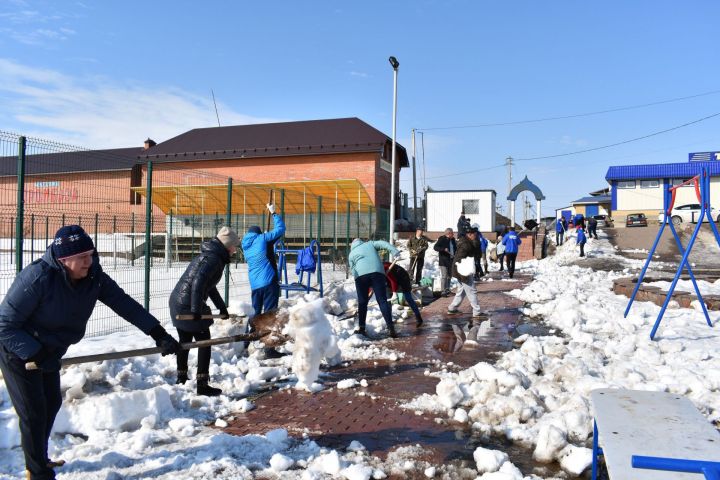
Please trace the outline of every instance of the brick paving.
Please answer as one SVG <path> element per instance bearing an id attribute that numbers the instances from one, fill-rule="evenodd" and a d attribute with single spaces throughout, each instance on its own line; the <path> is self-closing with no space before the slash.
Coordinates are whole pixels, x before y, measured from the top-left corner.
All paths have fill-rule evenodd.
<path id="1" fill-rule="evenodd" d="M 496 353 L 512 348 L 510 333 L 519 320 L 519 308 L 522 302 L 503 293 L 528 284 L 529 276 L 518 275 L 510 282 L 496 272 L 490 275 L 493 281 L 480 282 L 478 288 L 480 303 L 496 327 L 488 335 L 454 353 L 456 339 L 450 324 L 467 324 L 471 314 L 470 305 L 464 301 L 460 314 L 450 315 L 446 313 L 451 297 L 438 299 L 423 309 L 425 324 L 419 331 L 412 322 L 397 325 L 400 338 L 375 340 L 407 355 L 397 361 L 354 361 L 326 372 L 321 378 L 327 390 L 314 394 L 288 389 L 268 393 L 254 399 L 256 409 L 237 414 L 225 431 L 237 435 L 263 433 L 276 428 L 285 428 L 293 436 L 307 435 L 322 446 L 344 450 L 352 440 L 360 441 L 372 453 L 384 459 L 396 446 L 420 444 L 428 450 L 428 461 L 439 464 L 458 459 L 472 459 L 473 444 L 470 430 L 465 426 L 446 421 L 438 422 L 433 415 L 415 413 L 398 406 L 423 393 L 434 394 L 438 378 L 425 375 L 426 370 L 437 371 L 442 364 L 453 363 L 449 368 L 465 368 L 484 360 L 492 361 Z M 369 387 L 340 390 L 331 387 L 340 380 L 348 378 L 367 379 Z M 525 459 L 513 459 L 520 468 L 529 461 Z"/>

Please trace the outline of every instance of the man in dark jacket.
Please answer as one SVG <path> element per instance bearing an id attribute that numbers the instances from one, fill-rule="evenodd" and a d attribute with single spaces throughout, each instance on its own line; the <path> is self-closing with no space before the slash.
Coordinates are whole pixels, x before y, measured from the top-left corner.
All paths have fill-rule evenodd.
<path id="1" fill-rule="evenodd" d="M 588 237 L 593 237 L 594 239 L 598 239 L 597 233 L 597 229 L 598 221 L 593 217 L 589 217 L 587 220 L 587 231 Z"/>
<path id="2" fill-rule="evenodd" d="M 152 337 L 164 355 L 178 353 L 181 347 L 177 341 L 167 333 L 157 320 L 117 285 L 101 268 L 92 240 L 79 225 L 70 225 L 59 229 L 43 257 L 24 268 L 16 277 L 0 306 L 0 366 L 9 395 L 19 419 L 22 446 L 29 479 L 54 479 L 53 463 L 47 457 L 49 436 L 57 413 L 62 403 L 60 380 L 61 359 L 69 347 L 82 339 L 89 319 L 98 300 L 110 307 L 116 313 Z M 27 362 L 34 362 L 39 369 L 26 370 Z"/>
<path id="3" fill-rule="evenodd" d="M 467 296 L 473 311 L 472 322 L 479 321 L 481 313 L 474 282 L 473 274 L 465 275 L 461 274 L 458 270 L 458 265 L 464 258 L 473 258 L 473 265 L 476 258 L 479 256 L 479 244 L 477 241 L 478 230 L 471 227 L 466 234 L 466 236 L 458 241 L 457 251 L 453 260 L 452 269 L 452 274 L 460 283 L 454 299 L 448 307 L 448 314 L 460 313 L 457 309 L 465 297 Z"/>
<path id="4" fill-rule="evenodd" d="M 429 239 L 422 233 L 424 232 L 422 227 L 417 227 L 415 236 L 409 240 L 407 245 L 410 255 L 410 275 L 414 277 L 414 283 L 419 284 L 421 280 L 424 262 L 425 253 L 429 246 Z"/>
<path id="5" fill-rule="evenodd" d="M 468 230 L 472 227 L 469 219 L 465 215 L 463 211 L 457 222 L 458 239 L 463 238 Z"/>
<path id="6" fill-rule="evenodd" d="M 169 298 L 169 306 L 173 324 L 177 330 L 181 343 L 196 341 L 209 340 L 211 336 L 209 328 L 214 320 L 201 317 L 212 313 L 206 302 L 209 297 L 223 318 L 228 318 L 228 311 L 224 301 L 216 287 L 222 276 L 225 266 L 229 264 L 231 256 L 236 252 L 239 241 L 238 235 L 229 227 L 222 227 L 216 237 L 202 244 L 200 254 L 192 260 L 179 280 Z M 208 385 L 211 347 L 198 348 L 197 381 L 196 390 L 199 395 L 216 396 L 222 393 L 220 389 Z M 189 351 L 183 350 L 177 354 L 177 384 L 184 384 L 188 379 L 188 359 Z M 177 320 L 178 315 L 189 315 L 193 316 L 193 320 Z"/>
<path id="7" fill-rule="evenodd" d="M 450 228 L 445 229 L 445 235 L 438 239 L 434 246 L 434 250 L 439 252 L 439 266 L 441 273 L 441 291 L 443 296 L 448 296 L 451 278 L 452 260 L 456 250 L 457 245 L 454 236 L 454 231 Z"/>

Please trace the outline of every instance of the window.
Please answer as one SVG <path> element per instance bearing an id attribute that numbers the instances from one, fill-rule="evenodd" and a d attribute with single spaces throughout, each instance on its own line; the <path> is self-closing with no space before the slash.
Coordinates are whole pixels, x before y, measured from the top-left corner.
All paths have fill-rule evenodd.
<path id="1" fill-rule="evenodd" d="M 633 189 L 637 186 L 635 180 L 630 180 L 628 181 L 618 181 L 617 184 L 617 188 L 620 189 Z"/>
<path id="2" fill-rule="evenodd" d="M 685 179 L 671 179 L 671 184 L 672 186 L 676 186 L 681 184 L 688 180 Z M 684 185 L 684 187 L 694 187 L 694 183 L 691 183 L 687 185 Z"/>
<path id="3" fill-rule="evenodd" d="M 142 186 L 142 180 L 143 172 L 141 164 L 137 164 L 132 167 L 130 177 L 130 205 L 141 205 L 142 201 L 142 196 L 138 193 L 132 190 L 132 187 L 138 187 Z"/>
<path id="4" fill-rule="evenodd" d="M 479 214 L 479 200 L 462 200 L 462 211 L 466 214 Z"/>
<path id="5" fill-rule="evenodd" d="M 641 188 L 658 188 L 659 186 L 659 180 L 655 179 L 651 180 L 642 180 L 641 183 Z"/>

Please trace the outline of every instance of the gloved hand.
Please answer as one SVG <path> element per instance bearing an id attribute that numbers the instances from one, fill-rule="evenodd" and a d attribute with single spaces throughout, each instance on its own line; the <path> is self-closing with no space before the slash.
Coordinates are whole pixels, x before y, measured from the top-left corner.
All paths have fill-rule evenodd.
<path id="1" fill-rule="evenodd" d="M 275 206 L 272 204 L 270 203 L 266 205 L 268 210 L 271 214 L 274 214 L 275 212 Z"/>
<path id="2" fill-rule="evenodd" d="M 191 312 L 192 317 L 193 315 L 192 321 L 200 321 L 202 318 L 202 314 L 200 313 L 195 312 Z"/>
<path id="3" fill-rule="evenodd" d="M 230 318 L 229 312 L 228 312 L 227 308 L 222 308 L 224 309 L 220 309 L 219 314 L 220 312 L 220 318 L 222 319 L 226 319 Z"/>
<path id="4" fill-rule="evenodd" d="M 401 252 L 399 251 L 396 252 L 392 254 L 394 260 L 399 260 L 401 256 Z"/>
<path id="5" fill-rule="evenodd" d="M 156 325 L 148 334 L 155 340 L 157 347 L 161 348 L 161 353 L 163 357 L 170 354 L 176 354 L 182 349 L 180 344 L 160 325 Z"/>
<path id="6" fill-rule="evenodd" d="M 53 351 L 48 349 L 45 347 L 41 347 L 41 349 L 34 355 L 27 359 L 27 362 L 33 362 L 40 371 L 48 372 L 59 371 L 61 367 L 61 360 L 53 355 Z"/>

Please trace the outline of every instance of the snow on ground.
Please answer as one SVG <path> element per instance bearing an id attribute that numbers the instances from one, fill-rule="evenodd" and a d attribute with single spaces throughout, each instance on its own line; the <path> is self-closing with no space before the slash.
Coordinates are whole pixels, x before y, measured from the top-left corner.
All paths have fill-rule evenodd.
<path id="1" fill-rule="evenodd" d="M 481 363 L 455 374 L 445 369 L 431 374 L 440 378 L 436 395 L 424 395 L 407 404 L 407 408 L 445 413 L 450 421 L 467 423 L 484 435 L 501 435 L 532 448 L 539 461 L 558 460 L 565 471 L 579 475 L 590 463 L 588 444 L 592 430 L 589 391 L 595 388 L 618 387 L 668 391 L 688 396 L 710 420 L 720 420 L 720 356 L 712 354 L 720 333 L 706 326 L 700 312 L 686 309 L 668 310 L 655 343 L 647 338 L 659 307 L 648 303 L 636 303 L 627 320 L 621 317 L 628 299 L 612 294 L 612 280 L 622 273 L 595 271 L 572 264 L 578 258 L 573 242 L 567 243 L 552 259 L 520 263 L 518 272 L 534 274 L 534 281 L 524 289 L 510 292 L 528 303 L 525 314 L 545 321 L 564 336 L 526 337 L 520 348 L 503 354 L 495 364 Z M 265 361 L 256 342 L 246 357 L 242 344 L 216 346 L 212 348 L 211 382 L 229 395 L 211 398 L 194 395 L 195 381 L 175 386 L 175 357 L 152 356 L 72 366 L 63 370 L 61 380 L 65 400 L 56 423 L 50 446 L 51 457 L 69 461 L 58 471 L 60 479 L 176 478 L 181 471 L 182 478 L 250 478 L 260 473 L 269 478 L 329 478 L 370 479 L 419 468 L 430 478 L 444 469 L 421 461 L 422 447 L 400 447 L 382 463 L 354 440 L 345 451 L 327 450 L 308 439 L 292 439 L 284 429 L 241 437 L 224 434 L 211 426 L 224 427 L 234 413 L 255 408 L 245 397 L 269 381 L 277 381 L 287 389 L 297 384 L 298 359 L 291 356 Z M 322 307 L 344 361 L 399 358 L 388 340 L 368 341 L 352 333 L 356 325 L 342 314 L 356 307 L 353 279 L 329 285 Z M 0 383 L 0 478 L 24 478 L 17 422 L 4 383 Z M 67 356 L 151 346 L 153 342 L 136 330 L 86 339 L 71 348 Z M 479 448 L 473 453 L 480 480 L 524 478 L 503 452 Z M 587 244 L 587 255 L 623 261 L 604 238 Z M 382 336 L 387 332 L 377 306 L 372 302 L 368 317 L 368 332 Z M 218 321 L 212 328 L 213 338 L 244 331 L 242 322 Z M 316 293 L 281 300 L 281 309 L 304 303 L 317 312 Z M 437 274 L 437 254 L 431 248 L 425 258 L 424 277 Z M 355 388 L 356 382 L 346 378 L 336 388 Z M 243 302 L 230 310 L 246 314 L 250 306 Z M 190 353 L 191 379 L 196 361 L 195 351 Z M 406 312 L 395 307 L 396 320 L 401 321 Z M 638 268 L 642 261 L 626 261 L 628 268 Z M 406 251 L 400 264 L 409 268 Z M 297 345 L 290 343 L 284 349 L 291 353 Z M 710 313 L 715 321 L 720 313 Z"/>
<path id="2" fill-rule="evenodd" d="M 697 284 L 700 290 L 701 295 L 720 295 L 720 278 L 714 282 L 709 282 L 705 280 L 698 280 Z M 685 291 L 695 294 L 695 289 L 691 281 L 692 280 L 681 280 L 676 284 L 675 291 Z M 671 285 L 672 281 L 658 281 L 654 282 L 643 282 L 643 285 L 650 286 L 654 286 L 658 287 L 664 291 L 668 291 Z"/>
<path id="3" fill-rule="evenodd" d="M 541 462 L 559 461 L 563 469 L 572 474 L 579 474 L 591 464 L 592 413 L 589 398 L 590 391 L 597 388 L 622 388 L 671 392 L 688 396 L 710 421 L 720 420 L 720 356 L 714 353 L 720 337 L 720 330 L 706 326 L 701 310 L 684 309 L 667 310 L 656 341 L 649 340 L 649 333 L 660 308 L 649 302 L 636 302 L 626 320 L 622 315 L 629 299 L 612 293 L 612 280 L 625 273 L 595 271 L 573 264 L 579 258 L 573 241 L 558 248 L 557 256 L 540 261 L 528 261 L 520 265 L 520 273 L 533 273 L 534 280 L 523 290 L 514 290 L 511 294 L 527 302 L 523 314 L 545 322 L 561 332 L 562 336 L 526 337 L 520 348 L 504 353 L 494 365 L 484 362 L 457 373 L 441 372 L 435 373 L 441 380 L 434 395 L 422 395 L 404 406 L 409 409 L 442 412 L 455 421 L 467 421 L 475 431 L 488 436 L 499 435 L 534 449 L 534 457 Z M 588 256 L 625 261 L 629 268 L 638 268 L 642 262 L 618 258 L 604 235 L 598 240 L 592 240 L 585 246 Z M 498 456 L 476 452 L 476 460 L 489 472 L 507 463 Z M 720 312 L 710 312 L 714 323 L 720 318 Z M 498 478 L 485 473 L 481 479 Z M 514 474 L 503 478 L 523 478 Z"/>

